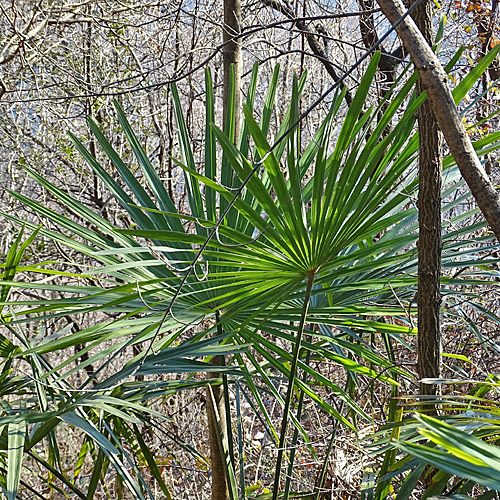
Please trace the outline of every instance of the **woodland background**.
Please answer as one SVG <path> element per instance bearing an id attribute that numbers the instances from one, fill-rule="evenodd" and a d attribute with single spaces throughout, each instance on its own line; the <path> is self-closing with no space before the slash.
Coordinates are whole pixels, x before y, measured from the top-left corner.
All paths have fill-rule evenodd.
<path id="1" fill-rule="evenodd" d="M 6 498 L 345 498 L 498 498 L 500 458 L 496 445 L 500 428 L 498 407 L 499 337 L 498 243 L 457 171 L 428 107 L 415 105 L 420 91 L 408 55 L 376 3 L 369 0 L 339 2 L 266 0 L 239 2 L 86 0 L 79 2 L 0 1 L 1 273 L 0 485 Z M 498 57 L 498 4 L 483 2 L 423 2 L 412 15 L 448 69 L 448 84 L 454 89 L 461 116 L 492 184 L 498 188 Z M 425 197 L 418 200 L 418 173 L 427 160 L 440 172 L 442 155 L 443 177 Z M 254 165 L 263 185 L 250 181 L 241 196 L 253 210 L 229 201 Z M 426 210 L 439 221 L 426 241 L 417 227 L 418 212 Z M 213 237 L 220 246 L 203 245 L 221 215 L 228 216 Z M 435 143 L 427 148 L 418 139 L 432 141 L 422 127 L 434 124 Z M 437 271 L 422 273 L 422 255 L 429 255 Z M 231 143 L 251 162 L 241 163 Z M 419 384 L 426 376 L 441 382 Z"/>

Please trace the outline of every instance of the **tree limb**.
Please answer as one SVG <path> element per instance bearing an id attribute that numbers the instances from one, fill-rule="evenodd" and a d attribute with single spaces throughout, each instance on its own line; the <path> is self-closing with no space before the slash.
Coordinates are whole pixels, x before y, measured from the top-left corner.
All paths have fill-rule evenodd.
<path id="1" fill-rule="evenodd" d="M 340 80 L 335 68 L 328 56 L 325 46 L 320 43 L 317 35 L 310 30 L 302 19 L 298 18 L 297 19 L 293 10 L 285 0 L 262 0 L 263 4 L 281 13 L 289 19 L 294 20 L 297 28 L 303 32 L 313 53 L 314 53 L 323 65 L 328 73 L 332 78 L 336 82 Z M 345 97 L 347 104 L 350 105 L 352 101 L 352 97 L 349 91 L 347 89 Z M 345 89 L 345 84 L 341 83 L 340 87 Z"/>
<path id="2" fill-rule="evenodd" d="M 404 57 L 403 48 L 400 44 L 392 53 L 385 50 L 383 45 L 380 45 L 381 55 L 379 63 L 379 70 L 383 78 L 380 90 L 380 97 L 384 97 L 395 82 L 396 70 L 397 66 L 403 61 Z M 360 6 L 363 13 L 359 17 L 359 25 L 363 43 L 366 49 L 369 49 L 380 41 L 376 29 L 374 19 L 374 0 L 358 0 Z"/>
<path id="3" fill-rule="evenodd" d="M 419 74 L 422 84 L 433 107 L 434 113 L 448 145 L 450 151 L 456 162 L 478 205 L 499 241 L 500 241 L 500 198 L 496 189 L 489 179 L 476 153 L 469 137 L 461 120 L 448 85 L 448 77 L 437 57 L 433 52 L 412 20 L 406 16 L 396 27 L 397 31 L 412 59 Z M 390 22 L 394 24 L 404 16 L 406 9 L 400 0 L 376 0 Z"/>

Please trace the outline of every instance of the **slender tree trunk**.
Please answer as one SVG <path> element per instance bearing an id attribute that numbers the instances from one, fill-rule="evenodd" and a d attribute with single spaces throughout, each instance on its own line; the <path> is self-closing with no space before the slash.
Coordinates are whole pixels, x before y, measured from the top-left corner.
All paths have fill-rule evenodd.
<path id="1" fill-rule="evenodd" d="M 224 451 L 221 447 L 220 442 L 222 438 L 227 444 L 227 440 L 228 433 L 226 423 L 227 422 L 226 409 L 224 398 L 224 386 L 221 384 L 212 386 L 207 388 L 207 404 L 209 431 L 209 436 L 210 454 L 212 474 L 211 495 L 211 500 L 229 500 L 229 492 L 225 470 L 224 457 Z M 212 359 L 212 364 L 220 366 L 224 365 L 224 356 L 217 356 Z M 209 378 L 219 378 L 220 374 L 215 372 L 208 374 Z M 216 416 L 218 412 L 220 427 Z"/>
<path id="2" fill-rule="evenodd" d="M 227 110 L 229 106 L 229 83 L 231 66 L 234 66 L 235 78 L 234 106 L 236 111 L 235 120 L 235 136 L 234 143 L 238 144 L 240 126 L 241 90 L 241 73 L 242 69 L 241 56 L 241 40 L 234 37 L 240 33 L 241 27 L 241 0 L 224 0 L 224 19 L 223 42 L 224 43 L 223 54 L 224 83 L 223 90 L 223 119 L 225 125 L 227 116 Z"/>
<path id="3" fill-rule="evenodd" d="M 441 136 L 436 118 L 435 118 L 430 100 L 425 100 L 418 112 L 419 150 L 419 193 L 418 197 L 419 229 L 418 252 L 418 360 L 417 367 L 419 378 L 438 378 L 440 374 L 440 307 L 441 303 L 440 288 L 441 262 L 441 193 L 442 177 Z M 423 0 L 412 15 L 417 26 L 429 44 L 433 44 L 432 23 L 432 0 Z M 420 383 L 420 394 L 431 395 L 436 393 L 436 385 Z M 418 94 L 424 91 L 420 79 L 417 84 Z M 426 411 L 433 412 L 434 405 L 424 405 Z"/>
<path id="4" fill-rule="evenodd" d="M 380 45 L 381 54 L 378 68 L 380 77 L 379 88 L 378 90 L 380 99 L 383 99 L 390 90 L 396 79 L 396 70 L 398 66 L 404 59 L 402 46 L 400 45 L 390 53 L 384 49 L 384 45 Z M 379 42 L 374 15 L 372 11 L 375 7 L 375 0 L 357 0 L 361 11 L 367 12 L 359 16 L 359 26 L 362 40 L 366 49 L 371 49 L 375 44 Z M 387 108 L 388 103 L 386 103 L 382 112 Z"/>
<path id="5" fill-rule="evenodd" d="M 207 396 L 210 450 L 212 471 L 212 487 L 211 496 L 212 500 L 229 500 L 230 497 L 226 474 L 226 466 L 224 458 L 225 454 L 220 442 L 225 442 L 228 449 L 230 448 L 230 416 L 226 411 L 226 404 L 229 395 L 224 393 L 227 388 L 227 380 L 224 384 L 214 385 L 208 388 Z M 224 0 L 223 61 L 223 113 L 224 129 L 226 128 L 227 112 L 230 107 L 232 95 L 230 93 L 230 76 L 232 68 L 234 68 L 234 143 L 238 144 L 240 131 L 241 85 L 241 41 L 234 36 L 240 33 L 241 25 L 241 0 Z M 211 361 L 215 365 L 223 366 L 225 361 L 223 356 L 217 356 Z M 218 378 L 220 374 L 210 373 L 210 378 Z M 220 317 L 217 313 L 215 321 L 219 322 Z M 219 417 L 220 426 L 216 418 L 217 412 Z M 221 326 L 217 332 L 222 333 Z"/>
<path id="6" fill-rule="evenodd" d="M 397 30 L 419 73 L 422 84 L 432 105 L 432 109 L 445 138 L 451 153 L 454 158 L 478 205 L 499 241 L 500 239 L 500 197 L 495 187 L 489 179 L 476 153 L 459 115 L 447 82 L 448 78 L 441 64 L 411 19 L 407 17 L 401 21 L 406 9 L 400 0 L 377 0 L 383 12 L 392 24 L 398 23 Z"/>

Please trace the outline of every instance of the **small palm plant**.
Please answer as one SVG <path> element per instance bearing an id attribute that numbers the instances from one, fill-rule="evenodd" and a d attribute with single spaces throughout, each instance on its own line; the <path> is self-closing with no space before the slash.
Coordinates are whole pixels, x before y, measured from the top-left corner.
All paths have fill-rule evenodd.
<path id="1" fill-rule="evenodd" d="M 500 429 L 500 416 L 497 403 L 499 383 L 497 375 L 487 375 L 484 381 L 474 380 L 428 380 L 440 384 L 453 384 L 459 388 L 465 385 L 473 385 L 467 393 L 443 395 L 436 399 L 430 399 L 440 407 L 442 415 L 438 417 L 432 417 L 425 415 L 408 416 L 390 426 L 392 440 L 380 439 L 373 444 L 379 452 L 394 456 L 394 462 L 383 473 L 377 487 L 368 485 L 364 494 L 379 499 L 389 498 L 395 481 L 401 482 L 397 498 L 404 500 L 412 498 L 416 490 L 424 498 L 478 498 L 483 500 L 497 498 L 500 491 L 500 482 L 498 478 L 500 467 L 500 451 L 498 447 L 498 436 Z M 472 364 L 470 360 L 461 354 L 452 356 Z M 409 410 L 415 407 L 408 401 Z M 397 456 L 399 450 L 405 453 Z M 401 404 L 405 405 L 404 397 Z"/>
<path id="2" fill-rule="evenodd" d="M 351 381 L 362 376 L 398 387 L 397 377 L 409 377 L 391 355 L 391 342 L 414 332 L 407 311 L 416 290 L 416 211 L 410 202 L 417 186 L 414 166 L 418 144 L 414 131 L 415 113 L 422 99 L 412 96 L 416 76 L 411 77 L 384 107 L 363 109 L 379 60 L 375 55 L 344 118 L 339 118 L 344 94 L 337 94 L 311 142 L 302 151 L 298 126 L 299 100 L 306 79 L 294 80 L 291 102 L 273 146 L 268 136 L 279 71 L 275 71 L 259 124 L 253 115 L 257 68 L 252 72 L 239 145 L 234 145 L 230 119 L 224 132 L 215 126 L 211 73 L 206 73 L 207 93 L 204 172 L 197 169 L 176 88 L 172 87 L 180 150 L 179 166 L 183 168 L 190 214 L 179 212 L 120 107 L 116 104 L 118 120 L 142 174 L 142 185 L 93 121 L 89 125 L 116 174 L 112 176 L 75 136 L 71 136 L 76 149 L 108 188 L 131 220 L 128 229 L 118 228 L 28 168 L 28 173 L 74 215 L 64 216 L 16 192 L 15 197 L 61 229 L 39 228 L 8 213 L 5 217 L 101 263 L 85 273 L 65 273 L 79 282 L 98 275 L 101 285 L 35 285 L 38 289 L 63 293 L 66 298 L 15 303 L 3 323 L 11 334 L 20 337 L 19 347 L 5 350 L 4 374 L 9 371 L 13 359 L 29 361 L 33 375 L 21 378 L 13 393 L 27 386 L 33 395 L 26 406 L 11 403 L 0 421 L 9 431 L 7 493 L 14 499 L 20 479 L 23 450 L 48 471 L 45 481 L 52 488 L 58 480 L 81 498 L 91 498 L 100 483 L 104 489 L 111 466 L 118 472 L 119 482 L 137 498 L 154 497 L 136 461 L 143 460 L 167 497 L 171 496 L 138 425 L 162 416 L 150 408 L 149 402 L 163 395 L 221 381 L 194 378 L 196 372 L 222 372 L 229 412 L 229 390 L 243 393 L 253 405 L 277 450 L 273 495 L 290 495 L 291 472 L 282 485 L 281 472 L 289 428 L 293 425 L 292 450 L 301 434 L 307 443 L 307 433 L 300 422 L 304 398 L 309 398 L 335 420 L 356 431 L 358 419 L 371 419 L 352 396 L 352 391 L 325 376 L 316 360 L 343 366 Z M 120 316 L 76 332 L 67 327 L 40 341 L 19 333 L 26 322 L 100 311 Z M 72 478 L 68 478 L 58 454 L 57 431 L 64 425 L 76 427 L 86 434 Z M 242 428 L 237 422 L 239 456 L 235 452 L 231 436 L 224 453 L 231 496 L 238 497 L 236 465 L 239 461 L 241 491 L 245 492 Z M 281 428 L 277 430 L 262 397 L 271 394 L 282 408 Z M 108 369 L 129 346 L 139 346 L 139 352 L 112 374 Z M 88 483 L 75 484 L 87 456 L 96 463 Z M 383 356 L 368 341 L 378 335 L 385 339 L 388 352 Z M 74 384 L 74 373 L 90 366 L 95 367 L 83 382 Z M 5 275 L 4 287 L 35 288 Z M 35 452 L 37 443 L 49 442 L 49 459 Z M 30 272 L 55 273 L 43 264 L 22 268 Z M 225 367 L 206 362 L 216 355 L 225 355 Z M 479 146 L 486 152 L 498 138 L 494 135 Z M 186 379 L 173 380 L 162 376 L 171 373 L 187 373 Z M 469 78 L 455 93 L 461 94 L 476 80 Z M 71 357 L 62 354 L 76 346 L 85 345 Z M 286 379 L 287 391 L 281 392 L 275 381 Z M 288 455 L 288 472 L 293 471 L 294 451 Z M 224 152 L 218 164 L 216 140 Z M 453 235 L 467 234 L 466 226 Z"/>

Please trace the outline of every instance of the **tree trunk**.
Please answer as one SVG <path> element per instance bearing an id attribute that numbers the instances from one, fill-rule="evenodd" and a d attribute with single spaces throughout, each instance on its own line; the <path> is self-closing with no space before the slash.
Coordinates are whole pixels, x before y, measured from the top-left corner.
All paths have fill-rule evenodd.
<path id="1" fill-rule="evenodd" d="M 234 82 L 235 87 L 234 96 L 234 107 L 236 111 L 235 118 L 235 134 L 234 143 L 238 144 L 240 126 L 241 90 L 241 73 L 242 69 L 241 56 L 241 42 L 239 38 L 235 38 L 241 31 L 241 0 L 224 0 L 224 18 L 223 41 L 224 44 L 223 53 L 224 84 L 223 89 L 223 118 L 225 126 L 227 116 L 227 110 L 229 106 L 229 83 L 231 66 L 233 66 L 235 75 Z"/>
<path id="2" fill-rule="evenodd" d="M 399 65 L 404 59 L 403 49 L 401 45 L 397 46 L 391 53 L 384 49 L 384 45 L 379 46 L 381 53 L 378 69 L 380 77 L 379 87 L 378 91 L 380 99 L 383 99 L 389 91 L 396 80 L 396 70 Z M 360 10 L 366 12 L 359 16 L 359 27 L 363 44 L 366 49 L 371 49 L 375 44 L 379 42 L 374 15 L 375 0 L 358 0 Z M 381 113 L 387 108 L 388 103 L 386 103 Z"/>
<path id="3" fill-rule="evenodd" d="M 227 115 L 233 97 L 230 92 L 230 77 L 232 68 L 234 68 L 234 107 L 235 111 L 234 122 L 234 144 L 238 144 L 240 130 L 241 86 L 241 43 L 239 38 L 234 37 L 240 33 L 241 27 L 241 0 L 224 0 L 223 59 L 223 113 L 224 129 L 226 129 Z M 230 415 L 227 415 L 224 394 L 227 383 L 212 386 L 207 394 L 210 450 L 212 471 L 212 489 L 211 496 L 212 500 L 230 500 L 229 492 L 226 475 L 226 466 L 224 458 L 224 451 L 221 447 L 221 440 L 230 446 L 229 435 Z M 215 365 L 225 365 L 224 356 L 217 356 L 211 361 Z M 213 373 L 208 376 L 215 379 L 219 374 Z M 216 419 L 216 412 L 219 416 L 220 428 Z M 219 317 L 217 313 L 216 318 L 219 332 Z M 217 412 L 213 405 L 217 404 Z"/>
<path id="4" fill-rule="evenodd" d="M 405 8 L 400 0 L 377 0 L 383 12 L 390 22 L 397 25 L 397 31 L 412 59 L 419 74 L 423 87 L 426 91 L 435 116 L 446 140 L 451 153 L 454 158 L 478 205 L 499 241 L 500 241 L 500 198 L 495 187 L 490 181 L 483 167 L 480 162 L 462 122 L 459 115 L 447 82 L 448 78 L 441 64 L 417 28 L 414 22 L 409 18 L 402 19 L 405 13 Z"/>
<path id="5" fill-rule="evenodd" d="M 221 447 L 220 439 L 225 440 L 226 444 L 228 434 L 226 424 L 227 418 L 224 397 L 224 389 L 222 384 L 207 387 L 207 410 L 209 429 L 209 436 L 210 454 L 212 474 L 211 495 L 212 500 L 230 500 L 228 485 L 226 477 L 224 459 L 224 451 Z M 215 356 L 212 361 L 212 364 L 221 366 L 225 363 L 223 356 Z M 208 373 L 208 378 L 220 378 L 220 373 Z M 219 417 L 220 427 L 217 421 L 217 412 Z M 215 404 L 218 408 L 213 408 Z"/>
<path id="6" fill-rule="evenodd" d="M 439 127 L 433 112 L 430 100 L 425 100 L 418 112 L 419 150 L 419 189 L 418 202 L 419 224 L 418 257 L 418 357 L 417 370 L 420 379 L 429 378 L 438 378 L 440 374 L 440 307 L 441 303 L 440 288 L 441 260 L 441 193 L 442 177 L 441 140 Z M 429 44 L 433 44 L 432 23 L 432 0 L 424 0 L 417 8 L 412 15 L 417 26 Z M 436 385 L 420 383 L 420 394 L 432 395 L 436 393 Z M 434 405 L 424 405 L 423 409 L 429 412 L 434 412 Z M 424 91 L 420 79 L 417 84 L 417 90 L 419 94 Z"/>

